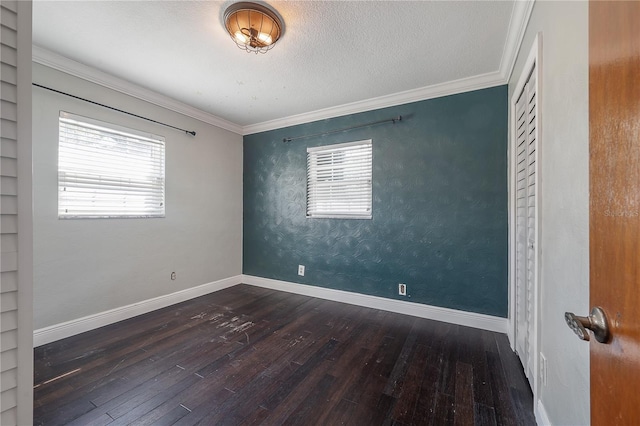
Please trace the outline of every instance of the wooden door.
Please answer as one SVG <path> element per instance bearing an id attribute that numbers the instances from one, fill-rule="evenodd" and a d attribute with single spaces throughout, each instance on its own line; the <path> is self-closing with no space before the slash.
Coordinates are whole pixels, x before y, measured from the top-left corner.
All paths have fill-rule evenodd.
<path id="1" fill-rule="evenodd" d="M 590 208 L 590 301 L 592 306 L 601 306 L 608 317 L 612 338 L 607 344 L 598 343 L 593 338 L 590 344 L 591 367 L 591 419 L 593 425 L 640 425 L 640 145 L 640 2 L 607 2 L 591 1 L 589 11 Z"/>

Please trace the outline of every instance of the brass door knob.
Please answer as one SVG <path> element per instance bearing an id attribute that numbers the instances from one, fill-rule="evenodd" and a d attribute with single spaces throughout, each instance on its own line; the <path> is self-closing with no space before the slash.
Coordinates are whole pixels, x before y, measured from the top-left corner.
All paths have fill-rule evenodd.
<path id="1" fill-rule="evenodd" d="M 565 312 L 565 320 L 567 324 L 579 338 L 586 341 L 590 341 L 590 336 L 586 329 L 588 329 L 592 331 L 597 341 L 601 343 L 606 343 L 609 339 L 609 330 L 607 318 L 602 308 L 598 307 L 594 307 L 588 317 L 581 317 L 569 312 Z"/>

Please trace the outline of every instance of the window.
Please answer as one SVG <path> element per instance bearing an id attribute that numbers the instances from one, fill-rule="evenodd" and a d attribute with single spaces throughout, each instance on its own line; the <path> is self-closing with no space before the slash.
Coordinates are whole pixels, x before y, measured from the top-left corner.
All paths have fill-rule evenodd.
<path id="1" fill-rule="evenodd" d="M 165 217 L 164 197 L 165 183 L 165 145 L 164 138 L 67 113 L 61 111 L 59 119 L 58 204 L 58 218 L 108 218 Z"/>
<path id="2" fill-rule="evenodd" d="M 314 218 L 338 218 L 371 219 L 372 193 L 372 144 L 371 140 L 307 148 L 307 217 Z"/>

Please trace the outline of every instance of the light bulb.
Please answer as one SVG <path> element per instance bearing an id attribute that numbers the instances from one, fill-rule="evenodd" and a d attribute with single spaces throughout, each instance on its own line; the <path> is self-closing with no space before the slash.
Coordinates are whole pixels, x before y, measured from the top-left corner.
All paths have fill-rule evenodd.
<path id="1" fill-rule="evenodd" d="M 261 32 L 260 32 L 257 37 L 264 45 L 268 45 L 272 44 L 272 38 L 269 34 Z"/>
<path id="2" fill-rule="evenodd" d="M 243 44 L 247 44 L 249 40 L 247 36 L 240 31 L 236 31 L 234 35 L 237 42 Z"/>

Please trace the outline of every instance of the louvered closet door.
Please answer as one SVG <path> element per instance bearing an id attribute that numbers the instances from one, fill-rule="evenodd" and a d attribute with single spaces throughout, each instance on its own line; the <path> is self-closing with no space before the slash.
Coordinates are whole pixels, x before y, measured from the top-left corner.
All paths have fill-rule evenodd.
<path id="1" fill-rule="evenodd" d="M 536 172 L 537 146 L 536 133 L 537 119 L 535 74 L 533 71 L 516 104 L 515 124 L 516 128 L 516 181 L 514 186 L 516 193 L 516 266 L 515 271 L 516 293 L 516 350 L 520 358 L 527 376 L 531 382 L 533 378 L 533 331 L 534 322 L 537 263 L 536 196 Z"/>
<path id="2" fill-rule="evenodd" d="M 2 380 L 0 406 L 0 425 L 17 425 L 18 367 L 18 285 L 17 184 L 17 73 L 17 4 L 4 2 L 0 4 L 0 21 L 2 26 L 0 60 L 2 67 L 0 73 L 0 97 L 2 104 L 0 111 L 0 136 L 2 144 L 0 148 L 1 165 L 0 169 L 1 189 L 1 198 L 0 211 L 2 218 L 0 225 L 0 243 L 2 251 L 0 256 L 1 276 L 0 296 L 1 300 L 0 341 L 1 358 L 0 367 Z"/>
<path id="3" fill-rule="evenodd" d="M 31 265 L 31 189 L 30 181 L 31 157 L 31 21 L 32 11 L 31 2 L 0 0 L 0 217 L 0 373 L 0 425 L 5 426 L 33 424 L 33 349 Z"/>

